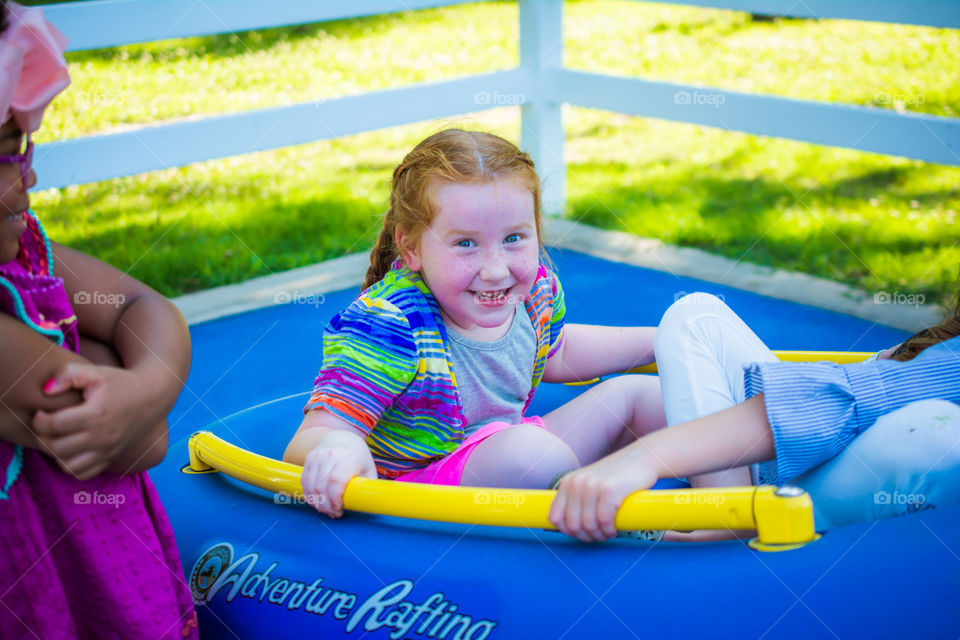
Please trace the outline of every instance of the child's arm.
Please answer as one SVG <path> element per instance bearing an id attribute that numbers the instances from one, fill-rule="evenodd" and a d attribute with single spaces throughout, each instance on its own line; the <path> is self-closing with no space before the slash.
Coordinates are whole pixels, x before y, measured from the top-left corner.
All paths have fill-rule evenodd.
<path id="1" fill-rule="evenodd" d="M 318 511 L 335 518 L 343 515 L 343 496 L 348 482 L 355 476 L 377 478 L 377 471 L 370 451 L 359 432 L 348 422 L 323 409 L 315 409 L 308 411 L 284 453 L 283 461 L 303 465 L 302 484 L 304 496 Z"/>
<path id="2" fill-rule="evenodd" d="M 53 412 L 83 403 L 83 395 L 75 389 L 54 395 L 46 395 L 42 389 L 44 383 L 69 364 L 89 365 L 94 363 L 120 366 L 115 354 L 106 346 L 86 340 L 81 340 L 81 351 L 79 355 L 64 349 L 32 330 L 16 319 L 5 314 L 0 314 L 0 340 L 4 345 L 5 366 L 0 371 L 0 439 L 39 450 L 57 459 L 64 470 L 84 478 L 97 474 L 107 466 L 105 462 L 91 467 L 80 464 L 72 466 L 63 456 L 62 445 L 55 437 L 38 435 L 31 425 L 36 411 Z M 161 450 L 145 454 L 135 451 L 123 452 L 137 457 L 120 463 L 126 468 L 139 471 L 157 463 L 162 459 L 166 441 L 166 431 L 165 422 L 157 425 L 149 438 Z"/>
<path id="3" fill-rule="evenodd" d="M 149 429 L 141 440 L 133 443 L 111 460 L 106 468 L 117 473 L 134 473 L 146 470 L 162 462 L 166 454 L 168 443 L 168 426 L 166 415 Z M 97 341 L 81 337 L 79 347 L 80 354 L 93 364 L 119 368 L 123 367 L 120 357 L 113 348 Z"/>
<path id="4" fill-rule="evenodd" d="M 71 389 L 83 390 L 83 404 L 51 413 L 38 410 L 32 425 L 40 436 L 51 439 L 51 449 L 68 471 L 84 470 L 77 476 L 90 477 L 89 469 L 104 468 L 120 473 L 135 472 L 157 464 L 166 451 L 166 416 L 173 406 L 189 371 L 190 355 L 189 334 L 182 316 L 172 303 L 135 279 L 94 258 L 53 243 L 54 263 L 57 275 L 62 277 L 78 318 L 78 328 L 81 335 L 113 348 L 122 363 L 122 368 L 86 363 L 70 362 L 56 371 L 53 384 L 45 391 L 52 396 Z"/>
<path id="5" fill-rule="evenodd" d="M 597 541 L 616 536 L 614 521 L 617 510 L 627 496 L 636 491 L 650 488 L 659 478 L 688 476 L 774 458 L 774 442 L 767 416 L 763 393 L 729 409 L 666 429 L 657 431 L 602 459 L 564 477 L 550 510 L 550 520 L 561 531 L 584 541 Z"/>
<path id="6" fill-rule="evenodd" d="M 45 395 L 42 390 L 44 383 L 51 378 L 57 370 L 71 362 L 86 362 L 81 356 L 65 350 L 31 329 L 17 319 L 6 314 L 0 313 L 0 341 L 3 345 L 3 365 L 0 369 L 0 438 L 9 442 L 43 450 L 31 426 L 34 412 L 40 409 L 52 411 L 79 404 L 82 400 L 81 392 L 72 391 L 52 396 Z"/>
<path id="7" fill-rule="evenodd" d="M 559 348 L 547 361 L 543 377 L 544 382 L 569 382 L 586 380 L 652 363 L 654 359 L 653 342 L 657 327 L 611 327 L 594 325 L 566 324 L 564 328 L 564 338 Z"/>

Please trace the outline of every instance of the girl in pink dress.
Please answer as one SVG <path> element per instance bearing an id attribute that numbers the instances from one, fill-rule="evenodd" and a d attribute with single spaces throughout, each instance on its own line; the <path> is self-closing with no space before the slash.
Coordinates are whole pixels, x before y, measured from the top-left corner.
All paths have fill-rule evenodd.
<path id="1" fill-rule="evenodd" d="M 167 448 L 167 418 L 189 369 L 190 339 L 181 315 L 169 301 L 134 279 L 93 258 L 48 241 L 39 220 L 30 211 L 26 190 L 35 184 L 30 136 L 39 126 L 45 107 L 70 82 L 62 53 L 67 41 L 39 11 L 0 1 L 0 342 L 3 356 L 0 365 L 0 633 L 3 638 L 113 638 L 124 639 L 197 638 L 196 618 L 169 523 L 145 470 L 161 461 Z"/>

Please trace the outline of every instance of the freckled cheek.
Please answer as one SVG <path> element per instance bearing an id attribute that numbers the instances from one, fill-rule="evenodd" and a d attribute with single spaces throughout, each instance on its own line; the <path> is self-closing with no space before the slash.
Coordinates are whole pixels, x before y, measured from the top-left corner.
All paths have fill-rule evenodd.
<path id="1" fill-rule="evenodd" d="M 514 255 L 510 262 L 510 269 L 516 279 L 520 282 L 531 286 L 535 279 L 539 264 L 539 257 L 538 248 L 534 247 L 532 250 L 528 249 Z"/>
<path id="2" fill-rule="evenodd" d="M 467 260 L 450 260 L 439 266 L 439 273 L 437 274 L 442 280 L 446 288 L 451 290 L 460 291 L 469 288 L 477 272 L 477 268 Z"/>

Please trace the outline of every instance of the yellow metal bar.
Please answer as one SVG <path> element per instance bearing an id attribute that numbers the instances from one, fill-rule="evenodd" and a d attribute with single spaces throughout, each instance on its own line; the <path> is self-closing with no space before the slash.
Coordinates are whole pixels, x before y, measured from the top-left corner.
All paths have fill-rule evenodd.
<path id="1" fill-rule="evenodd" d="M 695 530 L 700 529 L 757 529 L 760 542 L 769 545 L 803 544 L 814 539 L 812 504 L 807 494 L 780 496 L 774 486 L 640 491 L 627 497 L 617 514 L 615 522 L 620 530 L 651 529 Z M 369 513 L 439 521 L 514 527 L 553 528 L 547 513 L 556 491 L 454 487 L 354 478 L 345 489 L 344 504 L 346 509 Z M 198 432 L 191 436 L 188 446 L 191 470 L 199 471 L 214 468 L 232 477 L 269 491 L 301 496 L 301 467 L 256 454 L 233 445 L 208 432 Z"/>
<path id="2" fill-rule="evenodd" d="M 773 352 L 781 361 L 802 362 L 828 361 L 843 364 L 861 362 L 874 355 L 875 352 L 828 351 L 798 351 L 782 350 Z"/>
<path id="3" fill-rule="evenodd" d="M 780 361 L 801 362 L 829 361 L 841 364 L 845 364 L 864 361 L 875 353 L 873 352 L 811 351 L 786 351 L 773 351 Z M 655 363 L 630 369 L 624 372 L 633 374 L 642 373 L 657 373 L 657 367 Z M 589 380 L 565 383 L 569 385 L 584 385 L 597 383 L 601 378 L 594 378 Z"/>

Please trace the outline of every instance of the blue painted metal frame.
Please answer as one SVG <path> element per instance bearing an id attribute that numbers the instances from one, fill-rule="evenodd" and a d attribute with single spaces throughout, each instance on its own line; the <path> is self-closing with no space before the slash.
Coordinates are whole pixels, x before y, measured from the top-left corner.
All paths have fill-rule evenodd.
<path id="1" fill-rule="evenodd" d="M 499 105 L 483 96 L 505 95 L 522 96 L 522 142 L 545 176 L 544 202 L 547 212 L 562 212 L 565 198 L 561 104 L 566 103 L 646 117 L 665 119 L 960 166 L 960 118 L 939 117 L 848 105 L 823 103 L 563 69 L 562 0 L 520 0 L 520 65 L 516 69 L 329 100 L 145 126 L 121 133 L 85 137 L 43 145 L 37 149 L 38 188 L 60 187 L 336 137 L 396 125 L 484 110 Z M 349 3 L 309 0 L 282 0 L 265 12 L 261 0 L 163 0 L 94 0 L 47 6 L 47 16 L 72 39 L 71 51 L 131 43 L 306 23 L 457 4 L 466 0 L 359 0 Z M 944 0 L 804 0 L 666 0 L 675 3 L 801 17 L 861 19 L 960 28 L 960 3 Z"/>

